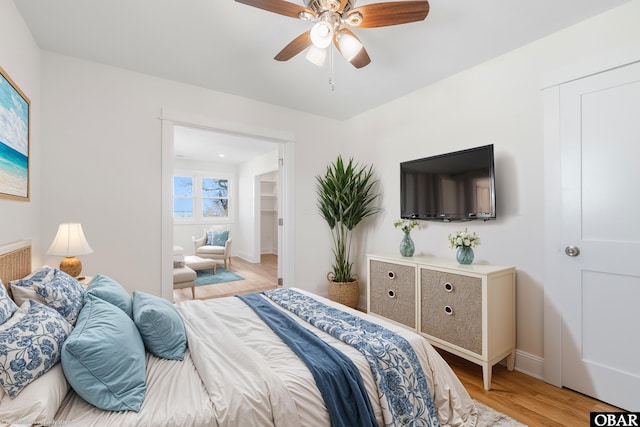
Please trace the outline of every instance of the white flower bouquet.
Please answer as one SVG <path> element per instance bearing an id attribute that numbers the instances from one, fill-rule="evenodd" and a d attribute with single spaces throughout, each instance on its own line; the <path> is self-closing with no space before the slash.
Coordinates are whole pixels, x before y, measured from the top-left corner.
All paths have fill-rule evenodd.
<path id="1" fill-rule="evenodd" d="M 474 233 L 469 233 L 467 229 L 463 231 L 457 231 L 456 233 L 448 235 L 449 244 L 451 248 L 466 247 L 470 247 L 472 248 L 480 244 L 480 240 L 478 236 Z"/>
<path id="2" fill-rule="evenodd" d="M 402 231 L 406 233 L 410 232 L 413 228 L 419 227 L 419 223 L 415 220 L 408 220 L 398 219 L 394 224 L 395 229 L 396 228 L 401 228 Z"/>

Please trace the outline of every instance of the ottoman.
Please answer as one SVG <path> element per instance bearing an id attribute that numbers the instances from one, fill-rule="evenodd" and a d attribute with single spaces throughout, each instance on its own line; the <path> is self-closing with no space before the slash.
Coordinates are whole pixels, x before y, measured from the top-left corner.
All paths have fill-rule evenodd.
<path id="1" fill-rule="evenodd" d="M 195 281 L 197 276 L 196 272 L 192 268 L 186 267 L 178 267 L 173 269 L 173 289 L 181 289 L 191 287 L 192 293 L 192 298 L 196 299 L 195 298 Z"/>
<path id="2" fill-rule="evenodd" d="M 184 258 L 185 266 L 193 270 L 197 271 L 202 270 L 211 269 L 213 274 L 216 274 L 217 265 L 215 260 L 211 259 L 202 258 L 197 256 L 185 256 Z"/>

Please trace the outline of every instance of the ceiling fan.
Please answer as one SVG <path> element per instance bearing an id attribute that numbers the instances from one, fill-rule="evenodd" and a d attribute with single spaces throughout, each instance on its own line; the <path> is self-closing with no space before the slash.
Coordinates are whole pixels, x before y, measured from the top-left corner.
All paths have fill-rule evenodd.
<path id="1" fill-rule="evenodd" d="M 386 2 L 370 4 L 359 7 L 354 7 L 356 0 L 304 0 L 305 7 L 283 0 L 236 0 L 237 2 L 286 16 L 313 22 L 312 28 L 296 38 L 277 54 L 274 59 L 281 61 L 287 61 L 309 47 L 306 57 L 310 62 L 320 66 L 324 63 L 328 47 L 333 43 L 338 51 L 356 68 L 361 68 L 369 64 L 371 60 L 366 50 L 351 28 L 370 28 L 397 25 L 424 20 L 429 12 L 429 4 L 427 0 Z"/>

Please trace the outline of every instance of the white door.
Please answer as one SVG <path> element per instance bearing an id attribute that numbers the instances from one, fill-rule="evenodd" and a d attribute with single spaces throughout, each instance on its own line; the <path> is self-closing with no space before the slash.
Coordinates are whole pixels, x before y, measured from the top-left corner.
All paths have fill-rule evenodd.
<path id="1" fill-rule="evenodd" d="M 561 269 L 560 299 L 562 318 L 562 382 L 565 386 L 630 411 L 640 411 L 640 62 L 567 83 L 560 87 L 560 125 L 562 205 L 561 235 L 565 254 Z"/>

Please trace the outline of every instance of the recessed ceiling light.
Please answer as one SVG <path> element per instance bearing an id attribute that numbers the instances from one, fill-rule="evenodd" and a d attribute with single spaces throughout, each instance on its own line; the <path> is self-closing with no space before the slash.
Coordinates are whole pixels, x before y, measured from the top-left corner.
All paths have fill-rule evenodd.
<path id="1" fill-rule="evenodd" d="M 222 158 L 226 156 L 222 153 L 217 155 L 219 156 L 218 157 Z"/>

